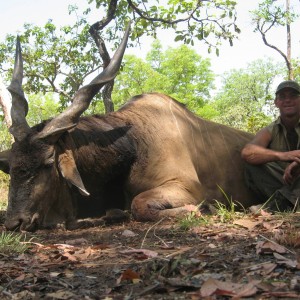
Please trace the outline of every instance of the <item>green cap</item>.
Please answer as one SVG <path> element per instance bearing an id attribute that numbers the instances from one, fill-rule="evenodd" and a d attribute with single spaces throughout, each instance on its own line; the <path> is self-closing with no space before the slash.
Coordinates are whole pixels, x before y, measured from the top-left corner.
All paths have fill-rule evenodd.
<path id="1" fill-rule="evenodd" d="M 279 92 L 283 89 L 286 88 L 291 88 L 295 90 L 299 93 L 300 93 L 300 88 L 299 84 L 295 81 L 291 80 L 286 80 L 288 81 L 284 81 L 279 84 L 277 88 L 275 93 L 277 94 Z"/>

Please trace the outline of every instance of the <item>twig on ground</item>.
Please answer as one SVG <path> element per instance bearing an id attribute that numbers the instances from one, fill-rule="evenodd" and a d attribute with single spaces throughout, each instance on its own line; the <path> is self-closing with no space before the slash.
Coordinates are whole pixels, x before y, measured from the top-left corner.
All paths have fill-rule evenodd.
<path id="1" fill-rule="evenodd" d="M 142 241 L 140 248 L 142 249 L 144 245 L 145 241 L 146 238 L 151 229 L 158 225 L 160 223 L 167 218 L 165 218 L 165 217 L 161 219 L 150 227 L 147 231 Z"/>
<path id="2" fill-rule="evenodd" d="M 154 236 L 160 240 L 163 244 L 165 247 L 169 247 L 169 246 L 162 238 L 157 235 L 156 234 L 156 229 L 154 229 L 154 233 L 153 231 Z"/>
<path id="3" fill-rule="evenodd" d="M 181 254 L 188 251 L 194 247 L 184 247 L 186 248 L 181 249 L 166 256 L 166 258 L 169 258 L 175 256 L 179 254 Z"/>
<path id="4" fill-rule="evenodd" d="M 154 292 L 157 288 L 161 286 L 161 283 L 157 282 L 159 283 L 154 283 L 156 284 L 149 286 L 151 287 L 148 287 L 141 292 L 140 291 L 139 296 L 143 296 L 150 293 Z"/>

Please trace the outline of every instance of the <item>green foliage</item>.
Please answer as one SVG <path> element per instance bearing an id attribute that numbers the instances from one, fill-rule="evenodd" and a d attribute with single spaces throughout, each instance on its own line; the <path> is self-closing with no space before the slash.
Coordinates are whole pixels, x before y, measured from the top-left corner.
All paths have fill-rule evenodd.
<path id="1" fill-rule="evenodd" d="M 205 119 L 213 120 L 213 119 L 217 118 L 220 114 L 220 112 L 216 110 L 216 109 L 210 102 L 206 102 L 203 107 L 197 107 L 199 108 L 195 109 L 195 113 L 199 116 Z"/>
<path id="2" fill-rule="evenodd" d="M 214 115 L 212 120 L 237 128 L 254 133 L 258 130 L 271 122 L 277 112 L 273 103 L 274 96 L 273 83 L 279 74 L 284 74 L 282 67 L 268 60 L 262 60 L 260 59 L 249 64 L 246 69 L 234 69 L 229 72 L 224 74 L 223 85 L 219 92 L 210 104 L 214 110 L 219 113 Z"/>
<path id="3" fill-rule="evenodd" d="M 200 215 L 199 216 L 199 212 L 190 212 L 183 217 L 179 219 L 179 222 L 178 222 L 180 229 L 187 231 L 194 227 L 205 225 L 209 224 L 209 220 L 210 221 L 208 216 Z"/>
<path id="4" fill-rule="evenodd" d="M 28 94 L 54 92 L 59 94 L 61 104 L 63 107 L 67 106 L 73 95 L 84 82 L 86 78 L 99 69 L 101 65 L 98 50 L 89 33 L 90 25 L 87 21 L 89 15 L 94 8 L 99 10 L 99 22 L 108 15 L 113 20 L 101 33 L 101 37 L 107 42 L 112 42 L 115 48 L 122 35 L 129 19 L 134 20 L 134 24 L 131 36 L 132 45 L 136 45 L 142 35 L 156 36 L 157 29 L 169 29 L 176 33 L 176 40 L 181 40 L 188 44 L 193 44 L 196 39 L 201 40 L 211 48 L 217 48 L 223 39 L 232 42 L 239 30 L 235 23 L 236 18 L 235 11 L 236 1 L 223 0 L 215 0 L 206 2 L 190 0 L 186 1 L 171 0 L 164 1 L 163 5 L 158 1 L 145 1 L 139 0 L 134 2 L 121 0 L 115 2 L 106 0 L 88 0 L 89 7 L 82 12 L 83 16 L 79 17 L 78 8 L 74 5 L 69 6 L 69 14 L 74 14 L 78 17 L 76 23 L 59 28 L 50 20 L 42 27 L 25 24 L 21 37 L 24 61 L 24 75 L 26 79 L 23 90 Z M 6 75 L 7 83 L 11 77 L 14 57 L 15 36 L 7 35 L 6 41 L 0 45 L 0 68 Z"/>
<path id="5" fill-rule="evenodd" d="M 185 45 L 182 45 L 176 48 L 168 48 L 165 52 L 161 51 L 161 44 L 155 40 L 150 51 L 147 55 L 146 62 L 139 58 L 133 55 L 125 55 L 124 60 L 124 66 L 122 71 L 116 79 L 113 97 L 116 106 L 121 105 L 131 97 L 135 95 L 153 91 L 165 93 L 186 104 L 191 110 L 196 111 L 199 107 L 203 106 L 204 102 L 209 98 L 209 92 L 213 85 L 214 76 L 210 68 L 210 60 L 204 59 L 192 49 Z"/>
<path id="6" fill-rule="evenodd" d="M 11 136 L 8 130 L 7 126 L 3 120 L 1 120 L 0 123 L 0 152 L 9 148 L 10 148 L 12 140 Z"/>
<path id="7" fill-rule="evenodd" d="M 154 70 L 160 72 L 161 70 L 161 65 L 164 58 L 162 57 L 164 56 L 163 52 L 163 48 L 161 42 L 157 39 L 155 39 L 152 43 L 150 51 L 148 52 L 146 56 L 146 60 L 151 66 Z"/>
<path id="8" fill-rule="evenodd" d="M 54 98 L 54 94 L 52 93 L 44 94 L 40 93 L 35 95 L 30 95 L 28 99 L 29 107 L 29 111 L 27 116 L 27 120 L 30 126 L 32 126 L 42 121 L 50 118 L 54 116 L 58 113 L 59 104 Z M 7 126 L 2 119 L 0 122 L 0 151 L 2 151 L 10 148 L 13 140 L 11 135 L 8 130 Z"/>
<path id="9" fill-rule="evenodd" d="M 235 204 L 231 201 L 229 208 L 227 205 L 226 205 L 216 200 L 215 199 L 215 203 L 216 213 L 220 219 L 220 220 L 222 223 L 226 223 L 231 221 L 235 219 L 236 217 Z"/>
<path id="10" fill-rule="evenodd" d="M 186 45 L 182 45 L 176 48 L 170 48 L 166 50 L 161 66 L 161 73 L 167 77 L 171 85 L 169 90 L 165 91 L 170 95 L 175 98 L 188 105 L 189 108 L 194 111 L 197 108 L 203 106 L 204 102 L 209 96 L 209 91 L 213 86 L 214 74 L 210 69 L 211 65 L 209 59 L 205 59 L 196 53 L 197 52 Z"/>
<path id="11" fill-rule="evenodd" d="M 255 112 L 250 116 L 248 117 L 246 127 L 246 131 L 253 133 L 255 133 L 257 132 L 264 127 L 265 127 L 271 123 L 272 119 L 270 116 L 266 116 L 264 113 L 260 112 Z"/>
<path id="12" fill-rule="evenodd" d="M 34 26 L 30 24 L 25 24 L 21 39 L 24 63 L 24 80 L 23 88 L 26 94 L 36 94 L 40 93 L 45 94 L 50 92 L 58 94 L 63 107 L 67 106 L 74 94 L 83 84 L 87 76 L 98 70 L 101 65 L 101 61 L 98 57 L 97 53 L 98 51 L 91 38 L 88 32 L 90 26 L 84 18 L 80 18 L 74 25 L 61 27 L 59 31 L 50 19 L 43 27 Z M 11 78 L 14 58 L 15 41 L 16 37 L 8 34 L 5 42 L 0 45 L 0 68 L 5 75 L 6 82 L 9 82 Z"/>
<path id="13" fill-rule="evenodd" d="M 26 241 L 26 237 L 24 234 L 11 232 L 2 231 L 2 232 L 0 236 L 0 253 L 3 254 L 7 255 L 23 253 L 29 248 L 28 244 Z"/>
<path id="14" fill-rule="evenodd" d="M 252 20 L 255 26 L 254 31 L 260 33 L 263 41 L 265 45 L 276 51 L 283 59 L 287 69 L 288 79 L 294 79 L 294 70 L 293 62 L 291 56 L 291 35 L 292 37 L 291 25 L 299 16 L 299 14 L 294 12 L 291 6 L 291 1 L 282 1 L 264 0 L 259 3 L 258 9 L 251 12 L 252 14 Z M 268 36 L 271 32 L 275 33 L 275 31 L 278 27 L 282 29 L 285 27 L 286 33 L 286 53 L 277 45 L 270 41 Z"/>
<path id="15" fill-rule="evenodd" d="M 280 1 L 269 0 L 265 0 L 261 2 L 260 1 L 258 9 L 251 12 L 252 13 L 253 21 L 264 25 L 262 26 L 266 28 L 270 28 L 273 26 L 286 26 L 286 24 L 287 18 L 289 23 L 291 23 L 295 21 L 299 16 L 300 15 L 292 11 L 286 11 L 285 5 L 285 1 L 280 3 Z"/>
<path id="16" fill-rule="evenodd" d="M 88 0 L 89 5 L 96 5 L 96 9 L 107 12 L 110 7 L 109 16 L 113 15 L 113 29 L 106 30 L 108 39 L 113 39 L 115 32 L 122 30 L 125 24 L 128 19 L 134 20 L 135 24 L 132 34 L 132 41 L 138 42 L 140 37 L 145 35 L 156 38 L 157 29 L 171 29 L 175 34 L 175 41 L 183 41 L 184 43 L 194 45 L 195 40 L 199 40 L 208 45 L 210 51 L 215 48 L 218 52 L 218 47 L 223 39 L 231 43 L 240 31 L 236 24 L 236 10 L 235 12 L 236 1 L 224 0 L 199 1 L 189 0 L 181 1 L 183 0 L 146 1 L 142 0 L 130 1 L 118 1 L 116 6 L 112 5 L 112 1 L 104 0 Z M 91 10 L 89 8 L 87 15 Z"/>
<path id="17" fill-rule="evenodd" d="M 299 58 L 293 61 L 294 69 L 294 79 L 298 82 L 300 82 L 300 60 Z"/>
<path id="18" fill-rule="evenodd" d="M 237 205 L 233 200 L 232 198 L 227 195 L 223 189 L 219 186 L 218 187 L 219 189 L 223 195 L 227 203 L 225 204 L 217 200 L 215 200 L 215 203 L 216 213 L 219 217 L 221 222 L 225 223 L 228 222 L 233 221 L 237 216 L 237 214 L 236 209 Z M 243 207 L 239 202 L 239 205 Z"/>
<path id="19" fill-rule="evenodd" d="M 114 91 L 112 97 L 116 106 L 117 107 L 125 103 L 130 97 L 144 93 L 144 92 L 163 91 L 168 88 L 170 84 L 167 77 L 151 68 L 150 64 L 145 62 L 141 59 L 133 55 L 125 55 L 124 60 L 124 66 L 122 71 L 115 80 L 115 86 Z"/>
<path id="20" fill-rule="evenodd" d="M 239 32 L 238 28 L 235 23 L 236 19 L 235 7 L 237 1 L 223 0 L 215 0 L 207 2 L 190 0 L 186 1 L 170 0 L 162 4 L 158 1 L 145 1 L 139 0 L 134 2 L 122 0 L 117 1 L 105 0 L 88 0 L 89 7 L 82 12 L 83 17 L 79 15 L 78 8 L 74 5 L 69 5 L 69 13 L 78 16 L 75 24 L 58 28 L 50 20 L 42 27 L 25 24 L 21 37 L 21 41 L 23 49 L 24 67 L 24 90 L 27 95 L 52 92 L 59 94 L 59 99 L 62 109 L 68 106 L 74 94 L 86 81 L 89 76 L 100 69 L 102 63 L 100 59 L 98 50 L 89 33 L 90 25 L 87 21 L 92 10 L 99 10 L 99 22 L 95 23 L 96 28 L 100 28 L 103 20 L 108 17 L 109 22 L 101 32 L 101 38 L 116 47 L 122 35 L 129 19 L 134 20 L 130 45 L 136 45 L 139 41 L 139 37 L 146 35 L 156 36 L 157 29 L 169 29 L 175 33 L 176 39 L 183 41 L 188 44 L 193 44 L 195 40 L 200 40 L 208 45 L 210 50 L 214 47 L 218 54 L 218 47 L 222 40 L 227 40 L 231 43 Z M 183 69 L 181 77 L 187 81 L 179 85 L 177 84 L 179 79 L 169 75 L 165 83 L 173 85 L 166 90 L 172 90 L 170 94 L 189 102 L 190 108 L 195 110 L 198 105 L 202 105 L 203 99 L 202 95 L 196 95 L 193 89 L 205 88 L 202 93 L 207 95 L 205 77 L 196 77 L 189 83 L 185 78 L 187 68 L 193 72 L 189 65 L 184 69 L 183 64 L 177 66 L 177 62 L 173 65 Z M 0 68 L 5 74 L 8 83 L 11 77 L 14 58 L 15 36 L 7 35 L 6 41 L 0 45 Z M 97 103 L 97 99 L 102 99 L 98 93 L 95 98 L 96 104 L 91 104 L 90 111 L 102 110 L 104 106 Z M 165 64 L 172 64 L 177 59 L 181 59 L 180 53 L 173 53 L 175 57 L 164 60 Z M 152 65 L 160 59 L 158 54 L 156 58 L 152 57 Z M 166 78 L 157 78 L 163 82 Z M 155 90 L 162 90 L 159 85 Z M 167 75 L 159 72 L 160 76 Z M 126 96 L 131 94 L 123 92 Z M 157 48 L 156 54 L 160 53 Z M 209 75 L 208 81 L 212 80 Z M 151 69 L 146 71 L 152 73 Z M 184 48 L 180 49 L 186 52 Z"/>
<path id="21" fill-rule="evenodd" d="M 3 172 L 0 172 L 0 211 L 5 211 L 7 206 L 8 193 L 8 189 L 10 177 L 9 175 Z"/>
<path id="22" fill-rule="evenodd" d="M 28 100 L 29 104 L 29 110 L 27 118 L 27 120 L 30 126 L 32 126 L 57 115 L 59 107 L 58 101 L 54 99 L 54 94 L 52 93 L 48 93 L 44 95 L 40 93 L 35 95 L 30 95 Z"/>

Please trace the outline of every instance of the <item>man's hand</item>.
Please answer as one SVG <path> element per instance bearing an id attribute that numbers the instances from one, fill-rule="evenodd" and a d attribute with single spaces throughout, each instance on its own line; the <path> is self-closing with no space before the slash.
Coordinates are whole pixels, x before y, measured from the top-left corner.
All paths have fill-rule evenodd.
<path id="1" fill-rule="evenodd" d="M 289 164 L 285 170 L 283 177 L 283 180 L 285 184 L 290 185 L 299 177 L 300 173 L 300 165 L 298 161 L 294 161 L 290 164 Z"/>
<path id="2" fill-rule="evenodd" d="M 294 151 L 281 152 L 279 156 L 279 160 L 283 161 L 287 161 L 296 162 L 299 164 L 300 164 L 300 150 L 292 150 Z"/>

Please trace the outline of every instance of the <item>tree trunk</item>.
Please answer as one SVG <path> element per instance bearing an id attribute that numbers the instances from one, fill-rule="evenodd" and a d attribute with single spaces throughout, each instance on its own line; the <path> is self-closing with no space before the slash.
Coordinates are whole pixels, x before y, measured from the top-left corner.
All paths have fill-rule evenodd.
<path id="1" fill-rule="evenodd" d="M 291 61 L 291 38 L 290 19 L 290 0 L 286 0 L 286 15 L 287 13 L 286 20 L 287 39 L 287 52 L 288 70 L 288 79 L 292 80 L 294 79 L 293 68 Z"/>
<path id="2" fill-rule="evenodd" d="M 111 60 L 104 41 L 98 32 L 102 30 L 113 20 L 115 16 L 116 8 L 117 8 L 118 0 L 110 0 L 107 15 L 102 20 L 95 23 L 90 27 L 89 32 L 94 40 L 98 48 L 98 50 L 103 61 L 103 68 L 107 67 Z M 110 81 L 104 87 L 102 94 L 104 104 L 105 108 L 105 113 L 108 113 L 114 111 L 114 105 L 111 96 L 113 89 L 114 84 L 114 80 Z"/>
<path id="3" fill-rule="evenodd" d="M 107 113 L 115 111 L 114 110 L 114 104 L 111 97 L 113 89 L 114 84 L 114 80 L 112 80 L 104 86 L 102 93 L 103 100 L 105 108 L 105 112 Z"/>

